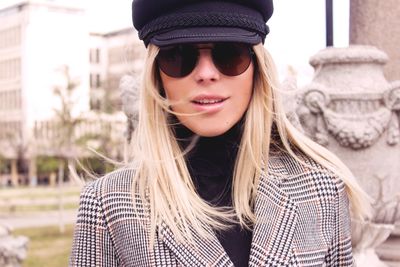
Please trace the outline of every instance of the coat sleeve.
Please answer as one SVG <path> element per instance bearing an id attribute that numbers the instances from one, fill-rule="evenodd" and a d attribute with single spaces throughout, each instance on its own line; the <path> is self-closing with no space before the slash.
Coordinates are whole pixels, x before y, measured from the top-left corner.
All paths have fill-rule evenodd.
<path id="1" fill-rule="evenodd" d="M 351 237 L 351 221 L 349 209 L 349 202 L 345 188 L 345 187 L 342 181 L 335 198 L 334 209 L 334 219 L 332 241 L 327 254 L 325 258 L 326 266 L 333 266 L 337 267 L 348 266 L 355 266 L 352 252 Z"/>
<path id="2" fill-rule="evenodd" d="M 96 195 L 92 184 L 88 184 L 81 193 L 78 215 L 75 229 L 69 266 L 79 267 L 84 266 L 90 266 L 103 267 L 101 266 L 113 267 L 119 265 L 117 258 L 115 249 L 106 225 L 104 213 L 101 203 Z"/>

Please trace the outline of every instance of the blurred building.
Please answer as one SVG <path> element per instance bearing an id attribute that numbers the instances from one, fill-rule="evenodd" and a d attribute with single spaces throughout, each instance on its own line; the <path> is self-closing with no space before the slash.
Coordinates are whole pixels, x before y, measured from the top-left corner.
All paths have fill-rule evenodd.
<path id="1" fill-rule="evenodd" d="M 91 100 L 90 104 L 92 109 L 108 112 L 121 109 L 121 104 L 120 93 L 118 89 L 120 80 L 123 75 L 131 75 L 137 77 L 142 70 L 143 62 L 145 53 L 145 49 L 142 42 L 138 38 L 132 27 L 113 32 L 102 34 L 90 33 L 90 76 Z"/>
<path id="2" fill-rule="evenodd" d="M 92 110 L 114 113 L 120 110 L 118 86 L 120 77 L 127 73 L 136 74 L 140 68 L 140 57 L 143 53 L 137 51 L 140 44 L 135 34 L 129 29 L 106 34 L 90 34 L 82 0 L 2 0 L 0 4 L 0 161 L 7 161 L 13 177 L 11 183 L 18 184 L 18 173 L 31 171 L 30 176 L 35 176 L 34 158 L 43 155 L 58 156 L 55 149 L 37 147 L 41 143 L 45 143 L 49 137 L 54 137 L 60 129 L 54 121 L 63 107 L 63 100 L 54 91 L 61 88 L 68 89 L 69 82 L 74 81 L 73 105 L 70 112 L 74 116 L 87 115 Z M 125 122 L 121 113 L 109 116 L 105 123 L 121 125 Z M 91 129 L 98 132 L 99 127 L 91 127 L 87 121 L 84 127 L 79 127 L 79 134 L 91 133 Z M 96 124 L 91 114 L 89 120 Z M 0 185 L 5 183 L 0 177 Z M 122 127 L 115 127 L 117 131 Z M 18 164 L 25 161 L 29 163 Z"/>

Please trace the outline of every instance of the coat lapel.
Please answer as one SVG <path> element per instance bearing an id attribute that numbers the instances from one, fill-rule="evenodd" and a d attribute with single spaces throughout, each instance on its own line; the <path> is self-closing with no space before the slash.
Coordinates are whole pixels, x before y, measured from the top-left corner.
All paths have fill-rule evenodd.
<path id="1" fill-rule="evenodd" d="M 260 183 L 258 189 L 258 193 L 255 204 L 255 213 L 257 221 L 254 227 L 252 244 L 251 248 L 249 264 L 250 267 L 261 266 L 290 266 L 294 265 L 292 255 L 292 249 L 291 245 L 297 221 L 297 206 L 290 198 L 280 187 L 279 181 L 283 177 L 275 177 L 270 173 L 267 178 L 264 173 L 260 179 Z"/>
<path id="2" fill-rule="evenodd" d="M 233 264 L 217 238 L 210 228 L 209 230 L 212 234 L 213 238 L 210 240 L 206 240 L 202 239 L 192 230 L 192 234 L 195 238 L 196 246 L 191 246 L 185 243 L 182 243 L 177 240 L 169 226 L 164 223 L 159 226 L 160 230 L 161 237 L 163 242 L 168 248 L 175 256 L 179 263 L 183 266 L 191 267 L 196 266 L 205 266 L 209 267 L 213 266 L 224 267 L 233 267 Z"/>
<path id="3" fill-rule="evenodd" d="M 296 204 L 285 191 L 281 188 L 280 184 L 285 178 L 285 171 L 279 166 L 272 164 L 272 169 L 278 168 L 274 170 L 280 175 L 275 175 L 271 172 L 267 175 L 264 173 L 261 177 L 254 209 L 257 221 L 253 230 L 253 236 L 250 254 L 249 267 L 268 266 L 296 266 L 296 260 L 292 254 L 292 242 L 297 222 L 298 213 Z M 159 226 L 162 241 L 175 256 L 181 266 L 198 266 L 233 267 L 233 264 L 217 238 L 210 228 L 209 230 L 213 237 L 210 241 L 199 238 L 195 238 L 196 242 L 196 247 L 181 243 L 176 239 L 168 225 L 164 223 Z M 193 230 L 192 236 L 198 236 Z"/>

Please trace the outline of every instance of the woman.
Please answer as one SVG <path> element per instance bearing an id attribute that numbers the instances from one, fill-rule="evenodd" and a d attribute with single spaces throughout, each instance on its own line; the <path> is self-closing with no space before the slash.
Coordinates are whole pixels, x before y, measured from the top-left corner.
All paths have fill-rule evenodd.
<path id="1" fill-rule="evenodd" d="M 354 216 L 364 216 L 367 207 L 363 193 L 348 170 L 335 156 L 302 135 L 287 121 L 278 97 L 278 83 L 272 60 L 262 45 L 269 30 L 266 23 L 273 13 L 272 0 L 221 1 L 153 0 L 133 0 L 133 22 L 148 50 L 140 96 L 139 121 L 132 140 L 132 159 L 131 164 L 87 185 L 82 193 L 70 264 L 74 266 L 353 266 L 350 231 L 349 198 Z"/>

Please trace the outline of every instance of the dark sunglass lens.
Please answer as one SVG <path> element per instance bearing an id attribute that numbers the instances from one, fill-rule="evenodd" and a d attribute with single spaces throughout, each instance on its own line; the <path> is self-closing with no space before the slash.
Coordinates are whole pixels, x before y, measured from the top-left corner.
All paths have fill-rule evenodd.
<path id="1" fill-rule="evenodd" d="M 229 76 L 236 76 L 241 74 L 246 71 L 249 66 L 251 62 L 251 57 L 250 48 L 246 44 L 236 43 L 216 43 L 212 51 L 213 60 L 215 65 L 222 74 Z"/>
<path id="2" fill-rule="evenodd" d="M 167 75 L 171 77 L 180 78 L 186 76 L 191 73 L 195 66 L 197 61 L 198 54 L 197 49 L 190 45 L 179 45 L 172 47 L 164 48 L 160 49 L 159 53 L 157 56 L 157 62 L 160 69 Z"/>

